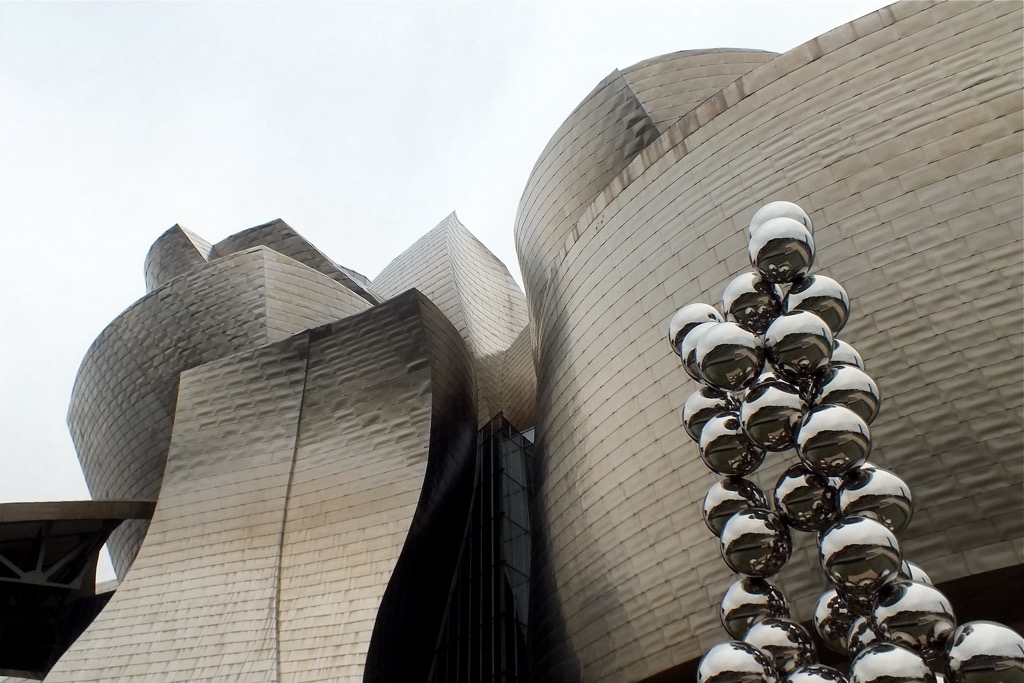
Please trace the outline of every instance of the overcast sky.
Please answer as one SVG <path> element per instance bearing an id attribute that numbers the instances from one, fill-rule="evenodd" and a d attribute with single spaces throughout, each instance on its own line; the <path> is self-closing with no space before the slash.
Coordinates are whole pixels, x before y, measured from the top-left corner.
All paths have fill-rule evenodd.
<path id="1" fill-rule="evenodd" d="M 0 2 L 0 326 L 0 502 L 89 498 L 64 421 L 74 376 L 88 346 L 106 325 L 145 292 L 141 264 L 152 241 L 176 222 L 213 241 L 280 216 L 334 260 L 372 278 L 392 258 L 453 211 L 520 279 L 511 235 L 518 201 L 534 162 L 555 129 L 608 72 L 660 54 L 685 49 L 736 47 L 783 51 L 886 4 L 872 1 L 738 2 L 703 0 L 666 3 L 329 2 L 325 3 L 87 3 Z"/>

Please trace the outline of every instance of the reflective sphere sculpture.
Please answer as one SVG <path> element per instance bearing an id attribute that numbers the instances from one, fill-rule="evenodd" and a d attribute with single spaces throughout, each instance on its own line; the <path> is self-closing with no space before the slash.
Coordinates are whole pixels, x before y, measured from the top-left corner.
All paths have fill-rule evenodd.
<path id="1" fill-rule="evenodd" d="M 863 370 L 865 369 L 864 361 L 860 355 L 853 346 L 841 340 L 834 339 L 834 347 L 830 365 L 844 365 L 853 366 Z"/>
<path id="2" fill-rule="evenodd" d="M 779 217 L 763 222 L 750 237 L 748 252 L 752 266 L 767 280 L 774 283 L 792 282 L 807 274 L 813 264 L 814 254 L 814 244 L 810 231 L 801 223 L 791 218 Z"/>
<path id="3" fill-rule="evenodd" d="M 835 589 L 831 589 L 823 594 L 818 600 L 813 611 L 812 620 L 816 631 L 826 645 L 830 649 L 840 654 L 847 654 L 847 635 L 855 618 L 844 600 Z"/>
<path id="4" fill-rule="evenodd" d="M 780 315 L 767 329 L 764 335 L 767 359 L 778 373 L 788 379 L 806 378 L 824 369 L 829 363 L 833 350 L 833 337 L 826 323 L 812 313 L 804 311 L 797 311 Z"/>
<path id="5" fill-rule="evenodd" d="M 696 351 L 698 343 L 705 333 L 719 323 L 707 322 L 698 325 L 691 330 L 682 340 L 680 347 L 680 352 L 681 362 L 685 371 L 692 379 L 703 383 L 704 379 L 700 372 L 699 366 L 697 360 Z"/>
<path id="6" fill-rule="evenodd" d="M 684 428 L 693 441 L 699 443 L 700 435 L 704 425 L 713 417 L 722 413 L 736 410 L 738 406 L 726 393 L 707 387 L 703 387 L 692 393 L 685 403 L 682 412 L 682 421 Z"/>
<path id="7" fill-rule="evenodd" d="M 789 619 L 775 618 L 770 617 L 753 624 L 744 639 L 748 643 L 756 647 L 769 655 L 777 672 L 782 675 L 787 675 L 797 668 L 814 663 L 817 656 L 817 651 L 812 638 L 803 626 Z"/>
<path id="8" fill-rule="evenodd" d="M 776 379 L 757 382 L 747 390 L 739 411 L 741 425 L 744 432 L 755 445 L 769 451 L 781 451 L 791 449 L 795 442 L 795 428 L 805 408 L 805 403 L 798 389 L 785 381 Z"/>
<path id="9" fill-rule="evenodd" d="M 936 683 L 936 676 L 919 655 L 898 645 L 885 642 L 880 642 L 867 646 L 851 663 L 849 679 L 850 683 Z"/>
<path id="10" fill-rule="evenodd" d="M 799 668 L 788 675 L 786 679 L 786 683 L 848 683 L 847 678 L 841 673 L 835 669 L 821 664 L 811 664 Z"/>
<path id="11" fill-rule="evenodd" d="M 816 531 L 821 530 L 833 523 L 839 516 L 838 491 L 827 478 L 811 470 L 801 463 L 790 467 L 779 477 L 773 490 L 775 509 L 789 527 L 801 531 Z"/>
<path id="12" fill-rule="evenodd" d="M 856 413 L 843 406 L 824 405 L 813 408 L 804 415 L 797 431 L 796 449 L 801 460 L 813 470 L 825 476 L 840 476 L 865 462 L 870 452 L 871 444 L 870 434 L 867 426 Z"/>
<path id="13" fill-rule="evenodd" d="M 839 491 L 839 507 L 843 517 L 857 516 L 870 518 L 882 523 L 895 534 L 901 533 L 908 525 L 913 513 L 913 501 L 910 490 L 906 483 L 894 474 L 871 465 L 865 465 L 849 472 L 845 477 Z"/>
<path id="14" fill-rule="evenodd" d="M 945 595 L 930 585 L 904 580 L 896 580 L 880 590 L 872 616 L 872 624 L 883 639 L 909 648 L 919 653 L 927 660 L 933 659 L 944 649 L 947 640 L 956 627 L 956 621 L 951 604 Z"/>
<path id="15" fill-rule="evenodd" d="M 778 517 L 766 509 L 755 509 L 737 513 L 727 521 L 720 537 L 722 555 L 727 565 L 735 572 L 742 575 L 764 578 L 774 575 L 788 562 L 792 549 L 792 544 L 788 528 Z"/>
<path id="16" fill-rule="evenodd" d="M 748 272 L 738 276 L 727 285 L 723 293 L 723 308 L 728 319 L 734 321 L 757 334 L 762 334 L 768 326 L 782 311 L 782 297 L 779 288 L 756 273 Z"/>
<path id="17" fill-rule="evenodd" d="M 701 375 L 708 384 L 725 391 L 735 391 L 749 387 L 756 380 L 764 364 L 764 349 L 759 338 L 736 323 L 725 322 L 716 324 L 700 336 L 696 349 L 696 361 Z"/>
<path id="18" fill-rule="evenodd" d="M 874 594 L 888 581 L 896 577 L 902 560 L 896 537 L 883 525 L 871 519 L 856 517 L 842 519 L 819 537 L 819 559 L 826 576 L 840 592 L 868 596 Z"/>
<path id="19" fill-rule="evenodd" d="M 948 640 L 945 652 L 945 661 L 948 683 L 1024 683 L 1024 637 L 1004 625 L 988 621 L 971 621 L 963 624 L 956 628 Z"/>
<path id="20" fill-rule="evenodd" d="M 899 576 L 910 581 L 932 585 L 934 585 L 928 574 L 918 566 L 905 560 L 901 564 Z"/>
<path id="21" fill-rule="evenodd" d="M 767 508 L 767 503 L 765 495 L 757 485 L 750 481 L 739 477 L 727 477 L 712 485 L 706 494 L 703 505 L 703 517 L 708 527 L 716 536 L 720 536 L 727 521 L 737 512 L 757 508 Z"/>
<path id="22" fill-rule="evenodd" d="M 793 219 L 805 226 L 808 231 L 813 233 L 813 225 L 807 213 L 795 203 L 784 201 L 775 201 L 762 206 L 751 219 L 748 226 L 748 234 L 752 235 L 762 224 L 771 219 L 783 217 Z"/>
<path id="23" fill-rule="evenodd" d="M 833 335 L 838 334 L 848 321 L 850 314 L 850 301 L 844 288 L 831 278 L 821 275 L 808 275 L 793 283 L 784 300 L 783 308 L 786 313 L 799 310 L 808 311 L 817 315 L 827 324 Z"/>
<path id="24" fill-rule="evenodd" d="M 721 618 L 724 628 L 733 638 L 742 639 L 754 623 L 768 617 L 790 618 L 790 607 L 783 593 L 775 586 L 764 579 L 748 577 L 743 577 L 733 583 L 726 592 L 721 602 Z"/>
<path id="25" fill-rule="evenodd" d="M 870 377 L 859 368 L 848 365 L 834 365 L 824 370 L 816 383 L 812 400 L 814 405 L 842 405 L 853 411 L 869 426 L 877 416 L 882 402 L 877 385 Z"/>
<path id="26" fill-rule="evenodd" d="M 691 303 L 679 309 L 670 320 L 669 324 L 668 341 L 676 354 L 681 355 L 680 346 L 685 336 L 698 325 L 708 322 L 722 322 L 724 317 L 713 307 L 704 303 Z"/>
<path id="27" fill-rule="evenodd" d="M 777 678 L 768 655 L 753 646 L 741 641 L 731 641 L 715 645 L 704 655 L 698 667 L 697 678 L 698 683 L 777 683 Z"/>
<path id="28" fill-rule="evenodd" d="M 718 474 L 742 476 L 754 471 L 764 459 L 764 451 L 754 446 L 742 431 L 738 413 L 734 412 L 726 412 L 711 418 L 703 427 L 699 443 L 700 456 L 709 468 Z"/>
<path id="29" fill-rule="evenodd" d="M 858 616 L 853 621 L 847 634 L 847 650 L 851 658 L 855 657 L 868 646 L 874 643 L 882 640 L 872 626 L 869 618 L 865 616 Z"/>

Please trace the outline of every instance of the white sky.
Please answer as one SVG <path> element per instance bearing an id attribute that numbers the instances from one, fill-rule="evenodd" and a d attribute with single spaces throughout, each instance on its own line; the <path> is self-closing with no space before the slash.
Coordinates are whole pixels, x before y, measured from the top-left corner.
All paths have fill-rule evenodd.
<path id="1" fill-rule="evenodd" d="M 783 51 L 886 4 L 868 0 L 817 0 L 800 2 L 700 0 L 672 2 L 462 2 L 296 3 L 215 2 L 77 3 L 0 2 L 0 466 L 0 502 L 89 498 L 64 421 L 74 376 L 89 344 L 110 321 L 144 293 L 142 262 L 153 240 L 176 222 L 214 241 L 280 216 L 331 258 L 372 278 L 385 264 L 452 211 L 519 277 L 512 234 L 517 204 L 530 170 L 550 137 L 579 101 L 611 71 L 660 54 L 685 49 L 736 47 Z"/>

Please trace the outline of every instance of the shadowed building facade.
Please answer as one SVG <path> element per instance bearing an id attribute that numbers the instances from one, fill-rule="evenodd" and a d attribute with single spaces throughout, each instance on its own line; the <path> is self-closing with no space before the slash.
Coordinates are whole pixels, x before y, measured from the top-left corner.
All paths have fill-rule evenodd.
<path id="1" fill-rule="evenodd" d="M 686 680 L 699 654 L 726 637 L 718 622 L 718 602 L 729 583 L 716 540 L 701 523 L 701 501 L 713 480 L 680 424 L 678 411 L 692 388 L 664 340 L 665 322 L 684 302 L 713 301 L 726 282 L 747 269 L 746 224 L 758 206 L 778 198 L 799 202 L 815 222 L 816 270 L 845 284 L 854 313 L 842 336 L 861 352 L 886 401 L 873 426 L 873 460 L 903 476 L 918 505 L 901 547 L 942 586 L 987 606 L 984 584 L 1020 580 L 1024 556 L 1022 295 L 1022 11 L 1019 2 L 905 2 L 875 12 L 780 55 L 752 50 L 687 50 L 610 73 L 573 111 L 546 146 L 523 192 L 514 230 L 526 296 L 499 261 L 451 214 L 371 280 L 332 261 L 280 220 L 211 243 L 177 225 L 159 238 L 144 261 L 148 293 L 113 322 L 86 352 L 67 419 L 94 499 L 157 501 L 152 517 L 122 524 L 108 541 L 121 583 L 108 604 L 50 672 L 47 681 L 482 681 L 621 682 Z M 780 580 L 801 621 L 823 589 L 812 538 L 801 538 Z M 756 481 L 767 488 L 788 464 L 781 458 L 768 461 Z M 972 618 L 1024 619 L 1019 612 Z"/>

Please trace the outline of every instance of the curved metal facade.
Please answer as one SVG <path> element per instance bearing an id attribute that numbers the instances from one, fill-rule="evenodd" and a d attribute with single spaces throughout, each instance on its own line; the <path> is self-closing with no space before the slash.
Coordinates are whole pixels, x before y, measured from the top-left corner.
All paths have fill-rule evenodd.
<path id="1" fill-rule="evenodd" d="M 1022 389 L 1021 8 L 1017 3 L 898 3 L 823 35 L 738 77 L 649 141 L 646 129 L 627 135 L 641 147 L 631 154 L 591 156 L 596 166 L 560 177 L 549 158 L 570 134 L 584 150 L 610 139 L 592 120 L 598 107 L 624 122 L 615 72 L 562 125 L 526 186 L 515 228 L 537 351 L 539 463 L 545 591 L 535 591 L 534 639 L 551 650 L 537 656 L 539 680 L 635 681 L 689 661 L 721 639 L 717 604 L 732 577 L 722 567 L 718 544 L 702 525 L 700 503 L 713 480 L 679 422 L 678 412 L 692 387 L 664 342 L 664 324 L 678 307 L 691 301 L 716 301 L 731 278 L 748 268 L 745 225 L 757 207 L 775 198 L 798 201 L 815 222 L 816 270 L 842 282 L 853 299 L 853 318 L 842 336 L 860 350 L 886 401 L 875 425 L 873 460 L 900 473 L 914 490 L 918 510 L 900 545 L 939 582 L 1024 562 L 1024 491 L 1021 480 Z M 781 579 L 802 620 L 821 591 L 813 541 L 803 537 Z M 758 482 L 772 484 L 785 465 L 781 460 L 767 464 Z M 562 210 L 568 197 L 587 198 L 571 211 Z"/>

